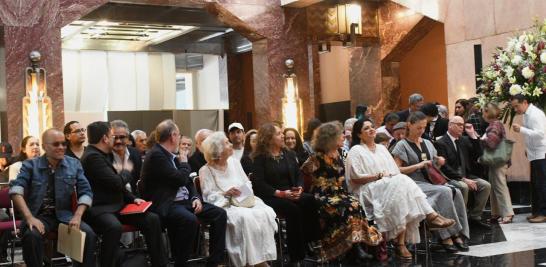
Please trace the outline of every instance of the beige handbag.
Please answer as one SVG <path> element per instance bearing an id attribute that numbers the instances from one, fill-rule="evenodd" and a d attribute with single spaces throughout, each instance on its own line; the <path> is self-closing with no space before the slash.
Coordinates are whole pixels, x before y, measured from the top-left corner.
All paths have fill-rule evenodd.
<path id="1" fill-rule="evenodd" d="M 255 195 L 251 195 L 240 201 L 233 197 L 225 197 L 229 199 L 229 204 L 238 207 L 251 208 L 255 206 Z M 226 191 L 221 188 L 218 184 L 216 178 L 216 177 L 212 169 L 207 165 L 212 176 L 215 184 L 218 189 L 225 193 Z"/>

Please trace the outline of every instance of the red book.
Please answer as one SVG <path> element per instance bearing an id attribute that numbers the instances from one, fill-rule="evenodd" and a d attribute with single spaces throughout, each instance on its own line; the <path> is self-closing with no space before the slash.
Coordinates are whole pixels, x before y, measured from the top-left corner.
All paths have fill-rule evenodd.
<path id="1" fill-rule="evenodd" d="M 146 212 L 146 211 L 152 204 L 152 202 L 144 202 L 139 205 L 135 204 L 129 204 L 124 207 L 120 212 L 121 215 L 137 214 Z"/>

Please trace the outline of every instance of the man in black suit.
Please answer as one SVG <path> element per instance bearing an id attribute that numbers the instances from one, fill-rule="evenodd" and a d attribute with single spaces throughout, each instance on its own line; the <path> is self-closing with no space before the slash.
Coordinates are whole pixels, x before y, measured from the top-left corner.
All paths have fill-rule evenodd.
<path id="1" fill-rule="evenodd" d="M 194 243 L 198 229 L 198 221 L 202 221 L 210 224 L 210 255 L 207 261 L 207 266 L 218 266 L 222 261 L 225 249 L 225 236 L 227 217 L 225 210 L 207 203 L 203 203 L 198 195 L 192 180 L 189 176 L 191 170 L 187 160 L 188 150 L 180 150 L 179 154 L 180 132 L 176 124 L 171 120 L 165 120 L 156 127 L 157 143 L 148 152 L 143 163 L 142 174 L 142 180 L 144 189 L 143 196 L 154 203 L 150 209 L 160 215 L 163 224 L 167 227 L 172 247 L 172 252 L 175 262 L 175 266 L 185 266 Z"/>
<path id="2" fill-rule="evenodd" d="M 408 116 L 409 118 L 410 113 L 417 111 L 419 111 L 421 107 L 424 103 L 424 99 L 422 95 L 416 93 L 409 96 L 409 107 L 408 109 L 397 112 L 398 117 L 400 122 L 407 122 Z"/>
<path id="3" fill-rule="evenodd" d="M 427 126 L 424 133 L 422 137 L 433 141 L 442 136 L 448 131 L 449 120 L 444 118 L 440 117 L 437 105 L 433 103 L 426 103 L 421 107 L 421 111 L 426 115 L 427 119 Z"/>
<path id="4" fill-rule="evenodd" d="M 202 142 L 212 133 L 212 131 L 208 129 L 201 129 L 196 132 L 195 137 L 195 145 L 196 149 L 195 151 L 189 159 L 189 163 L 191 168 L 191 172 L 195 172 L 198 173 L 201 167 L 205 165 L 206 161 L 203 154 L 200 150 Z"/>
<path id="5" fill-rule="evenodd" d="M 120 215 L 119 212 L 126 204 L 133 203 L 139 204 L 145 201 L 136 197 L 125 187 L 128 182 L 127 176 L 118 174 L 112 164 L 112 150 L 114 138 L 109 122 L 96 121 L 87 126 L 89 145 L 81 158 L 82 166 L 94 193 L 94 205 L 87 211 L 85 219 L 97 233 L 102 235 L 100 262 L 101 267 L 118 266 L 120 253 L 119 243 L 122 232 L 122 224 L 134 225 L 143 232 L 151 258 L 152 266 L 166 266 L 168 262 L 166 251 L 161 238 L 162 231 L 159 217 L 155 214 L 150 212 L 130 215 Z"/>
<path id="6" fill-rule="evenodd" d="M 449 120 L 448 132 L 435 142 L 435 146 L 438 151 L 438 156 L 444 157 L 446 162 L 441 169 L 447 177 L 452 180 L 449 183 L 458 188 L 463 195 L 466 204 L 468 204 L 468 195 L 471 191 L 474 196 L 474 202 L 472 206 L 468 207 L 469 215 L 469 223 L 488 228 L 489 226 L 481 221 L 481 217 L 490 193 L 491 185 L 486 181 L 473 174 L 470 165 L 469 159 L 474 158 L 476 154 L 481 154 L 481 149 L 480 142 L 475 132 L 472 128 L 466 129 L 468 136 L 463 136 L 464 126 L 464 121 L 462 117 L 458 116 L 454 116 Z"/>
<path id="7" fill-rule="evenodd" d="M 115 120 L 109 123 L 111 124 L 114 142 L 113 145 L 113 165 L 117 172 L 122 175 L 128 175 L 126 177 L 129 181 L 130 188 L 133 195 L 138 196 L 137 183 L 140 178 L 140 174 L 142 166 L 142 161 L 140 152 L 134 147 L 128 146 L 128 142 L 130 134 L 129 128 L 126 122 L 122 120 Z"/>

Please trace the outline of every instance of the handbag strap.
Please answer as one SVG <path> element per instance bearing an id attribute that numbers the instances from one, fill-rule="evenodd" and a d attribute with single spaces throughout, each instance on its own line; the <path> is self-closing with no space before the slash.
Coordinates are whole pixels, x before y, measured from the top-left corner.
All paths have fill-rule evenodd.
<path id="1" fill-rule="evenodd" d="M 224 193 L 226 193 L 226 191 L 221 188 L 218 184 L 217 181 L 216 176 L 213 171 L 208 164 L 206 165 L 213 178 L 213 180 L 217 188 Z"/>

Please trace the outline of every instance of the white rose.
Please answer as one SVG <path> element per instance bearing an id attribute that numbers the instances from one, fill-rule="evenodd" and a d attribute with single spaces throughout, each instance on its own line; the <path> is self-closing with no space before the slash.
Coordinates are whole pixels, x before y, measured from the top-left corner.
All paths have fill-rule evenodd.
<path id="1" fill-rule="evenodd" d="M 508 56 L 507 57 L 506 53 L 502 53 L 500 56 L 500 62 L 504 64 L 504 63 L 509 62 L 510 62 L 510 60 Z"/>
<path id="2" fill-rule="evenodd" d="M 522 71 L 522 75 L 527 79 L 529 79 L 533 77 L 534 77 L 535 74 L 533 70 L 532 71 L 529 67 L 525 67 Z"/>
<path id="3" fill-rule="evenodd" d="M 544 64 L 546 64 L 546 52 L 542 52 L 540 56 L 540 61 Z"/>
<path id="4" fill-rule="evenodd" d="M 502 89 L 501 84 L 497 82 L 495 82 L 494 87 L 494 92 L 496 93 L 500 93 Z"/>
<path id="5" fill-rule="evenodd" d="M 519 55 L 516 55 L 512 58 L 511 63 L 514 65 L 518 65 L 522 62 L 523 58 Z"/>
<path id="6" fill-rule="evenodd" d="M 515 95 L 520 94 L 522 93 L 522 89 L 520 85 L 516 84 L 514 84 L 510 87 L 509 91 L 510 95 Z"/>
<path id="7" fill-rule="evenodd" d="M 513 76 L 514 69 L 510 66 L 508 66 L 505 68 L 506 76 L 511 77 Z"/>

